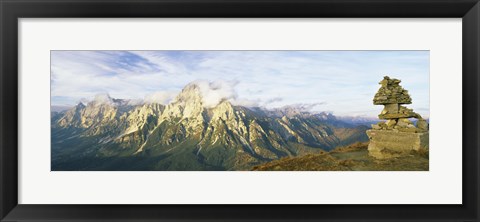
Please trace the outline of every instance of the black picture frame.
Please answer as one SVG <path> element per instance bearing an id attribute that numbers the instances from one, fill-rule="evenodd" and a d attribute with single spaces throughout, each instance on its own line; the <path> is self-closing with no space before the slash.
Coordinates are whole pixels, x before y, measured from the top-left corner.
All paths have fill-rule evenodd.
<path id="1" fill-rule="evenodd" d="M 477 0 L 295 0 L 141 0 L 96 1 L 90 0 L 0 0 L 1 47 L 0 104 L 0 221 L 173 221 L 264 221 L 395 221 L 479 221 L 479 216 L 479 130 L 479 103 L 480 5 Z M 313 17 L 384 18 L 438 18 L 451 17 L 462 18 L 463 70 L 462 79 L 463 107 L 463 197 L 463 204 L 459 205 L 30 205 L 18 204 L 18 100 L 18 18 L 46 18 L 84 18 L 181 17 L 201 17 L 224 18 L 230 17 L 289 18 L 298 17 L 309 18 Z"/>

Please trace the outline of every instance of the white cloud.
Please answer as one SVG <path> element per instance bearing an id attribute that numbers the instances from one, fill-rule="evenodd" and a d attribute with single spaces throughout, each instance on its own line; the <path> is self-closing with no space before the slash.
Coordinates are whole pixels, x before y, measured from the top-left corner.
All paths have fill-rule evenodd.
<path id="1" fill-rule="evenodd" d="M 95 95 L 94 100 L 92 101 L 94 105 L 102 105 L 106 104 L 109 105 L 114 105 L 114 101 L 113 100 L 108 93 L 101 93 L 103 94 L 99 94 Z"/>
<path id="2" fill-rule="evenodd" d="M 321 102 L 319 103 L 300 103 L 289 105 L 288 105 L 281 108 L 292 108 L 296 109 L 300 111 L 310 111 L 315 107 L 327 104 L 325 102 Z"/>
<path id="3" fill-rule="evenodd" d="M 237 98 L 233 100 L 231 100 L 231 102 L 232 104 L 237 106 L 252 107 L 259 107 L 260 105 L 258 101 L 251 100 L 242 98 Z"/>
<path id="4" fill-rule="evenodd" d="M 171 102 L 175 97 L 178 93 L 177 92 L 167 91 L 160 91 L 148 95 L 144 97 L 144 102 L 149 104 L 154 103 L 164 104 L 165 105 Z"/>
<path id="5" fill-rule="evenodd" d="M 235 89 L 236 82 L 219 80 L 213 81 L 201 80 L 197 80 L 192 83 L 199 86 L 200 92 L 202 96 L 202 102 L 205 108 L 210 108 L 214 107 L 224 100 L 235 100 L 237 96 Z"/>

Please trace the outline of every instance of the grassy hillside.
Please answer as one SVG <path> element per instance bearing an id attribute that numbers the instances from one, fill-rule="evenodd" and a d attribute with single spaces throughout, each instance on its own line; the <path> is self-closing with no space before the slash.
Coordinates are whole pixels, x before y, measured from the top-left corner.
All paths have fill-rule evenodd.
<path id="1" fill-rule="evenodd" d="M 252 170 L 261 171 L 429 171 L 429 166 L 428 153 L 421 153 L 413 152 L 408 156 L 383 160 L 378 160 L 368 155 L 368 142 L 366 143 L 357 143 L 347 146 L 337 148 L 329 152 L 324 152 L 317 154 L 310 154 L 298 157 L 288 157 L 273 161 L 253 167 Z"/>

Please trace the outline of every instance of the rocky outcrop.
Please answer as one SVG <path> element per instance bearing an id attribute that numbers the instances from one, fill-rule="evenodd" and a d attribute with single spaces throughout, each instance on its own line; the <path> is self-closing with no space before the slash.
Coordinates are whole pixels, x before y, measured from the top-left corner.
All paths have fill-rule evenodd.
<path id="1" fill-rule="evenodd" d="M 384 108 L 378 117 L 387 121 L 382 121 L 376 124 L 372 124 L 372 130 L 367 131 L 370 141 L 369 149 L 370 155 L 379 158 L 386 158 L 400 156 L 413 150 L 428 149 L 428 122 L 412 110 L 402 105 L 405 104 L 411 104 L 412 100 L 407 90 L 403 89 L 400 85 L 401 80 L 395 79 L 385 76 L 383 80 L 378 83 L 381 85 L 373 100 L 374 105 L 384 105 Z M 410 119 L 416 119 L 416 125 Z"/>

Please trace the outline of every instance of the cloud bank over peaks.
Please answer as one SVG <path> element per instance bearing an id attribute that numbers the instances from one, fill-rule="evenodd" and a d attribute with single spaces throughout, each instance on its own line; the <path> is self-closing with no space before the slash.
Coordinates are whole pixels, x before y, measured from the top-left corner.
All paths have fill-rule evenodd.
<path id="1" fill-rule="evenodd" d="M 196 80 L 185 86 L 183 90 L 179 93 L 174 91 L 159 91 L 148 94 L 142 99 L 132 99 L 126 100 L 113 98 L 107 93 L 100 93 L 95 95 L 93 99 L 87 99 L 83 98 L 78 102 L 84 105 L 90 104 L 95 106 L 106 105 L 110 105 L 114 106 L 121 105 L 130 105 L 151 104 L 156 103 L 166 105 L 176 100 L 189 100 L 197 98 L 197 99 L 201 100 L 203 107 L 208 108 L 216 107 L 221 102 L 226 100 L 232 102 L 232 104 L 241 105 L 256 105 L 257 103 L 249 101 L 245 99 L 239 100 L 237 102 L 237 94 L 235 90 L 235 85 L 238 83 L 234 81 L 214 80 L 216 81 Z"/>
<path id="2" fill-rule="evenodd" d="M 213 81 L 203 80 L 195 80 L 186 85 L 180 93 L 175 91 L 159 91 L 148 94 L 142 99 L 119 99 L 113 98 L 107 93 L 96 94 L 93 99 L 81 99 L 79 103 L 85 105 L 90 104 L 95 106 L 106 105 L 116 106 L 123 105 L 161 104 L 163 105 L 167 105 L 175 101 L 189 101 L 196 100 L 200 102 L 204 108 L 214 108 L 223 101 L 229 101 L 232 105 L 252 108 L 256 107 L 264 110 L 268 110 L 283 114 L 292 114 L 305 112 L 309 112 L 315 107 L 326 104 L 327 103 L 302 103 L 292 104 L 275 108 L 266 108 L 271 104 L 284 100 L 280 97 L 268 97 L 263 100 L 257 99 L 239 98 L 235 88 L 240 83 L 236 81 L 215 80 Z"/>
<path id="3" fill-rule="evenodd" d="M 107 93 L 96 94 L 92 102 L 94 106 L 95 105 L 97 106 L 100 105 L 115 105 L 115 103 L 111 96 Z"/>
<path id="4" fill-rule="evenodd" d="M 237 97 L 237 93 L 235 91 L 235 87 L 239 82 L 231 81 L 217 80 L 213 81 L 201 80 L 197 80 L 191 83 L 192 84 L 198 86 L 202 99 L 202 103 L 205 108 L 212 108 L 216 106 L 221 102 L 225 100 L 231 101 L 235 101 Z"/>
<path id="5" fill-rule="evenodd" d="M 157 91 L 159 92 L 155 92 L 148 95 L 144 98 L 143 102 L 147 104 L 151 104 L 156 103 L 165 105 L 171 102 L 175 97 L 178 93 L 177 92 L 167 91 Z"/>
<path id="6" fill-rule="evenodd" d="M 139 99 L 132 99 L 128 100 L 126 99 L 117 99 L 112 97 L 107 93 L 99 93 L 94 96 L 93 100 L 91 99 L 82 98 L 77 104 L 80 104 L 84 106 L 90 105 L 88 106 L 101 106 L 105 105 L 110 106 L 118 106 L 129 105 L 133 106 L 138 105 L 144 103 L 143 100 Z"/>

